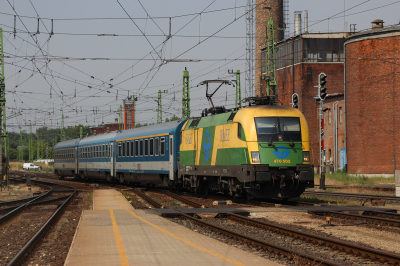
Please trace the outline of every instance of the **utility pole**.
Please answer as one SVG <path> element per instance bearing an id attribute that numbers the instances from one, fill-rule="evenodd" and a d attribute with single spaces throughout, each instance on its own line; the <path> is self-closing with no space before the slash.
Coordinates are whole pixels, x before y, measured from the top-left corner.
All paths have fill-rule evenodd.
<path id="1" fill-rule="evenodd" d="M 158 98 L 157 102 L 158 106 L 157 111 L 157 124 L 163 123 L 162 122 L 162 93 L 166 93 L 169 91 L 165 90 L 163 91 L 159 90 L 158 93 Z"/>
<path id="2" fill-rule="evenodd" d="M 0 71 L 1 71 L 0 76 L 0 103 L 2 108 L 1 108 L 0 112 L 3 112 L 3 120 L 1 117 L 1 113 L 0 114 L 0 124 L 3 123 L 4 128 L 4 132 L 2 132 L 2 128 L 0 126 L 0 135 L 2 138 L 2 140 L 5 140 L 6 135 L 5 126 L 5 120 L 6 122 L 4 110 L 5 110 L 5 85 L 4 64 L 3 43 L 3 39 L 2 28 L 0 28 L 0 64 L 1 64 Z M 3 141 L 0 141 L 0 174 L 1 182 L 0 186 L 2 191 L 3 183 L 4 181 L 8 187 L 8 176 L 5 170 L 6 168 L 3 163 L 3 156 L 4 158 L 3 149 Z"/>
<path id="3" fill-rule="evenodd" d="M 276 80 L 276 76 L 275 53 L 275 48 L 274 31 L 275 29 L 280 30 L 286 30 L 282 28 L 274 28 L 274 24 L 271 16 L 271 12 L 269 12 L 269 18 L 267 28 L 267 48 L 266 77 L 265 75 L 264 79 L 266 82 L 266 96 L 270 95 L 271 91 L 273 95 L 273 100 L 272 104 L 277 106 L 278 101 L 276 88 L 277 84 Z M 269 7 L 265 9 L 272 9 Z"/>
<path id="4" fill-rule="evenodd" d="M 119 124 L 119 129 L 121 132 L 124 128 L 123 117 L 123 109 L 122 105 L 120 105 L 119 118 L 119 122 L 118 120 Z"/>
<path id="5" fill-rule="evenodd" d="M 237 70 L 236 73 L 236 97 L 235 108 L 237 109 L 242 107 L 241 95 L 241 91 L 240 74 L 240 70 Z"/>
<path id="6" fill-rule="evenodd" d="M 80 127 L 80 139 L 82 139 L 83 133 L 83 127 Z"/>
<path id="7" fill-rule="evenodd" d="M 29 161 L 32 161 L 33 159 L 33 154 L 32 147 L 33 149 L 32 145 L 33 147 L 32 138 L 32 126 L 30 122 L 30 126 L 29 141 Z"/>
<path id="8" fill-rule="evenodd" d="M 19 147 L 19 159 L 21 163 L 23 160 L 23 154 L 22 139 L 22 131 L 20 131 Z"/>
<path id="9" fill-rule="evenodd" d="M 39 158 L 39 136 L 37 132 L 36 131 L 37 137 L 37 161 Z"/>
<path id="10" fill-rule="evenodd" d="M 65 141 L 65 135 L 64 120 L 64 116 L 62 112 L 61 127 L 61 141 Z"/>
<path id="11" fill-rule="evenodd" d="M 182 119 L 189 118 L 190 118 L 190 100 L 189 81 L 189 70 L 188 72 L 186 67 L 185 66 L 185 71 L 183 71 L 183 82 L 182 101 Z"/>

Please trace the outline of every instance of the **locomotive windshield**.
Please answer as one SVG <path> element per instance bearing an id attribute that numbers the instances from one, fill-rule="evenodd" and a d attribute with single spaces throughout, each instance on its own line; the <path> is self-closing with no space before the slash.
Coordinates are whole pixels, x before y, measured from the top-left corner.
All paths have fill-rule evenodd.
<path id="1" fill-rule="evenodd" d="M 300 119 L 297 117 L 260 117 L 255 119 L 257 133 L 257 137 L 259 142 L 273 142 L 286 141 L 290 142 L 297 141 L 301 141 L 301 134 Z"/>

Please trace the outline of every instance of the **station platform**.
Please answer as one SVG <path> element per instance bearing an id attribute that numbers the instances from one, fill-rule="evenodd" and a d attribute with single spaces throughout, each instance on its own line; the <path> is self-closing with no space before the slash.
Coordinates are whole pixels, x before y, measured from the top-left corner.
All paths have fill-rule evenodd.
<path id="1" fill-rule="evenodd" d="M 157 212 L 150 210 L 142 210 L 134 209 L 118 191 L 112 190 L 95 190 L 93 196 L 93 210 L 85 210 L 82 215 L 70 250 L 64 265 L 68 266 L 77 265 L 93 266 L 104 265 L 199 265 L 209 266 L 218 265 L 279 265 L 279 264 L 239 249 L 198 233 L 159 216 Z"/>

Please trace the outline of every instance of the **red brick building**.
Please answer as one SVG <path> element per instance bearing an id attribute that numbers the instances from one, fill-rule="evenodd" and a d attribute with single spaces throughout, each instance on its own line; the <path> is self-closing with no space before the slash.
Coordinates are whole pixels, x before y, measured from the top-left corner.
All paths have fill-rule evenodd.
<path id="1" fill-rule="evenodd" d="M 278 96 L 279 104 L 291 106 L 293 92 L 299 94 L 299 110 L 303 112 L 307 120 L 310 133 L 311 155 L 311 162 L 317 167 L 319 164 L 319 129 L 318 116 L 320 112 L 319 107 L 319 103 L 316 98 L 318 91 L 316 87 L 318 84 L 318 75 L 322 72 L 328 76 L 327 91 L 330 96 L 326 99 L 324 105 L 325 115 L 329 120 L 329 114 L 332 119 L 325 123 L 324 141 L 325 157 L 325 163 L 333 166 L 337 165 L 336 169 L 340 169 L 340 149 L 345 149 L 344 138 L 344 101 L 343 97 L 344 89 L 344 40 L 347 36 L 347 33 L 337 33 L 323 34 L 305 33 L 283 41 L 276 43 L 277 50 L 276 55 L 277 92 Z M 266 67 L 266 62 L 262 62 L 262 75 L 265 75 Z M 262 82 L 259 88 L 265 90 L 265 82 Z M 261 50 L 265 54 L 265 48 Z M 338 114 L 342 115 L 341 119 Z M 333 121 L 337 121 L 334 125 Z"/>
<path id="2" fill-rule="evenodd" d="M 260 95 L 260 88 L 262 87 L 261 80 L 262 73 L 261 70 L 262 66 L 261 63 L 262 53 L 261 49 L 266 45 L 267 30 L 266 32 L 268 21 L 271 15 L 272 19 L 274 22 L 274 27 L 284 28 L 283 0 L 256 0 L 256 15 L 255 38 L 255 95 L 258 96 Z M 284 36 L 284 31 L 280 30 L 274 30 L 274 38 L 276 42 L 283 40 Z M 270 8 L 272 9 L 266 9 L 266 7 Z"/>
<path id="3" fill-rule="evenodd" d="M 400 135 L 400 99 L 399 95 L 400 81 L 400 27 L 383 28 L 383 21 L 375 20 L 371 30 L 354 34 L 345 41 L 346 59 L 346 83 L 345 88 L 346 110 L 347 163 L 348 172 L 354 174 L 378 175 L 387 174 L 391 175 L 400 170 L 400 143 L 398 139 Z"/>
<path id="4" fill-rule="evenodd" d="M 90 128 L 92 131 L 92 135 L 100 134 L 104 133 L 108 131 L 114 131 L 119 130 L 119 124 L 117 118 L 115 123 L 111 123 L 103 124 L 97 126 L 91 127 Z"/>

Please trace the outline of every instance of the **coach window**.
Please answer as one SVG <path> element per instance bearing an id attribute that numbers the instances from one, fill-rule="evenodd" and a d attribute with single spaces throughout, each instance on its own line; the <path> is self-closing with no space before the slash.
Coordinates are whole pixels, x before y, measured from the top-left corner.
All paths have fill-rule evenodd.
<path id="1" fill-rule="evenodd" d="M 122 157 L 125 157 L 126 147 L 126 142 L 122 142 Z"/>
<path id="2" fill-rule="evenodd" d="M 121 157 L 121 151 L 122 147 L 121 149 L 121 144 L 119 141 L 118 146 L 118 157 Z"/>
<path id="3" fill-rule="evenodd" d="M 174 154 L 173 153 L 173 139 L 171 136 L 170 141 L 170 155 Z"/>
<path id="4" fill-rule="evenodd" d="M 138 143 L 139 143 L 137 139 L 135 142 L 135 155 L 136 157 L 139 156 L 139 148 Z"/>
<path id="5" fill-rule="evenodd" d="M 109 149 L 108 144 L 105 144 L 105 158 L 108 158 L 109 156 Z"/>
<path id="6" fill-rule="evenodd" d="M 159 154 L 159 138 L 155 138 L 155 155 L 158 156 Z"/>
<path id="7" fill-rule="evenodd" d="M 150 140 L 150 156 L 153 156 L 154 154 L 154 140 L 152 137 Z"/>
<path id="8" fill-rule="evenodd" d="M 128 157 L 129 155 L 129 142 L 125 142 L 125 156 Z"/>
<path id="9" fill-rule="evenodd" d="M 103 158 L 106 158 L 106 149 L 105 144 L 102 145 L 103 149 Z"/>
<path id="10" fill-rule="evenodd" d="M 131 141 L 130 144 L 131 145 L 130 150 L 130 156 L 133 157 L 134 155 L 134 141 Z"/>
<path id="11" fill-rule="evenodd" d="M 163 136 L 161 139 L 161 151 L 160 155 L 163 156 L 165 155 L 165 139 Z"/>
<path id="12" fill-rule="evenodd" d="M 145 139 L 145 156 L 148 156 L 149 144 L 148 146 L 149 142 L 148 144 L 148 139 Z"/>
<path id="13" fill-rule="evenodd" d="M 143 156 L 143 140 L 140 140 L 140 156 Z"/>

